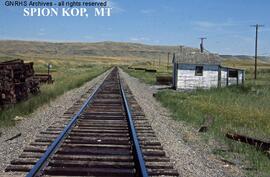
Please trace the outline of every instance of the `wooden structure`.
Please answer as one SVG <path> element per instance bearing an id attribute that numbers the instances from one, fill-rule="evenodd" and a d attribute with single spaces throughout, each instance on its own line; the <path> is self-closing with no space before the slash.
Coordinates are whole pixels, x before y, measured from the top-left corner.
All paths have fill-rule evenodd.
<path id="1" fill-rule="evenodd" d="M 204 89 L 208 89 L 214 87 L 223 87 L 233 85 L 240 85 L 244 84 L 245 76 L 245 71 L 241 69 L 232 68 L 226 67 L 221 66 L 221 60 L 218 55 L 210 54 L 193 53 L 193 54 L 182 56 L 184 55 L 175 55 L 173 61 L 174 61 L 173 82 L 173 86 L 175 89 L 186 90 L 191 90 L 199 88 Z"/>
<path id="2" fill-rule="evenodd" d="M 172 83 L 172 77 L 170 76 L 156 76 L 156 84 L 159 85 L 171 85 Z"/>
<path id="3" fill-rule="evenodd" d="M 34 77 L 34 79 L 39 81 L 41 83 L 45 83 L 50 84 L 54 83 L 54 79 L 53 81 L 52 76 L 51 74 L 35 74 Z"/>
<path id="4" fill-rule="evenodd" d="M 24 61 L 19 59 L 14 60 L 0 63 L 0 105 L 13 104 L 14 104 L 19 101 L 23 100 L 27 98 L 29 93 L 33 93 L 34 94 L 38 92 L 39 92 L 39 82 L 33 79 L 34 74 L 33 63 L 24 63 Z"/>

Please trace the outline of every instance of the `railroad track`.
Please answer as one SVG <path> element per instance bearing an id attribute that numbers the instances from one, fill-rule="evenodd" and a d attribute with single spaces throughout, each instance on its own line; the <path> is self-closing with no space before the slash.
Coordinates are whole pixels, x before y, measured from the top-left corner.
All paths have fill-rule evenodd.
<path id="1" fill-rule="evenodd" d="M 22 172 L 29 177 L 36 176 L 106 176 L 110 177 L 117 176 L 129 177 L 140 176 L 144 177 L 151 176 L 179 176 L 177 172 L 173 167 L 169 159 L 165 154 L 160 143 L 137 102 L 131 93 L 128 87 L 119 77 L 118 69 L 114 68 L 101 84 L 89 97 L 77 102 L 62 116 L 62 120 L 53 125 L 36 137 L 35 141 L 25 148 L 19 159 L 12 161 L 10 165 L 6 168 L 6 172 Z"/>

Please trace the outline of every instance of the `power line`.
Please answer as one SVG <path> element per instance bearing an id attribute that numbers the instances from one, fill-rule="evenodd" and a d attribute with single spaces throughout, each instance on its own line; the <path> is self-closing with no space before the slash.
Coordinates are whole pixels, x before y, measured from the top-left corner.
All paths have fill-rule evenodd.
<path id="1" fill-rule="evenodd" d="M 255 27 L 256 29 L 255 45 L 255 65 L 254 78 L 256 81 L 257 77 L 257 61 L 258 55 L 257 57 L 258 53 L 258 35 L 259 27 L 264 27 L 264 25 L 257 24 L 255 25 L 251 25 L 251 27 Z"/>

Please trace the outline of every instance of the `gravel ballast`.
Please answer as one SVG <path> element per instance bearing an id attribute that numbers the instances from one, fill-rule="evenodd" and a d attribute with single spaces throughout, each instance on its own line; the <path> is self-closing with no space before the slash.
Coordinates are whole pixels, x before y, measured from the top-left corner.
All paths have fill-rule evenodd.
<path id="1" fill-rule="evenodd" d="M 22 120 L 18 121 L 14 127 L 2 128 L 0 130 L 1 134 L 0 139 L 0 176 L 10 162 L 18 157 L 22 152 L 25 146 L 32 142 L 36 135 L 40 132 L 45 130 L 52 124 L 58 120 L 60 116 L 62 116 L 66 110 L 72 106 L 77 100 L 80 100 L 81 96 L 87 92 L 90 88 L 95 87 L 105 78 L 109 71 L 108 71 L 86 83 L 81 87 L 71 90 L 65 93 L 49 103 L 40 107 L 33 113 L 28 116 L 21 118 L 16 118 Z M 11 138 L 13 140 L 7 140 Z"/>
<path id="2" fill-rule="evenodd" d="M 195 146 L 190 145 L 187 141 L 200 141 L 195 130 L 181 122 L 175 121 L 171 118 L 168 110 L 161 106 L 159 102 L 156 101 L 152 95 L 156 91 L 154 88 L 142 83 L 137 79 L 132 77 L 121 71 L 121 75 L 129 86 L 136 99 L 142 108 L 145 114 L 163 147 L 166 153 L 170 158 L 174 166 L 182 177 L 216 177 L 243 176 L 242 172 L 237 167 L 229 165 L 219 160 L 215 156 L 210 153 L 206 145 L 199 143 Z M 88 91 L 92 87 L 97 86 L 109 71 L 88 82 L 81 87 L 67 92 L 50 103 L 39 108 L 33 113 L 30 115 L 17 122 L 16 126 L 0 129 L 1 134 L 0 139 L 0 176 L 5 175 L 3 172 L 11 160 L 17 159 L 22 152 L 25 146 L 32 142 L 36 135 L 43 131 L 53 123 L 58 121 L 59 117 Z M 13 140 L 7 140 L 13 137 L 15 137 Z"/>
<path id="3" fill-rule="evenodd" d="M 137 79 L 132 77 L 122 71 L 121 70 L 121 75 L 125 80 L 135 97 L 135 98 L 142 108 L 145 114 L 163 147 L 166 153 L 170 158 L 175 168 L 179 171 L 180 176 L 187 177 L 221 177 L 238 176 L 236 177 L 244 176 L 240 169 L 235 166 L 229 165 L 225 163 L 220 160 L 215 156 L 211 154 L 206 144 L 202 143 L 196 131 L 192 128 L 186 125 L 182 122 L 176 121 L 172 119 L 168 110 L 161 106 L 161 105 L 152 95 L 157 91 L 152 87 L 141 82 Z M 189 144 L 187 141 L 199 142 L 194 146 Z"/>

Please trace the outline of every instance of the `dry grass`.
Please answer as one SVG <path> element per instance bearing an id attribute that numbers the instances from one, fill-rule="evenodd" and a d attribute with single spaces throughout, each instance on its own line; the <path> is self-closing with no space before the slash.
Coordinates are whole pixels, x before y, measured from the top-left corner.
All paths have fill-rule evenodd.
<path id="1" fill-rule="evenodd" d="M 246 69 L 246 83 L 245 87 L 238 87 L 234 86 L 220 89 L 202 90 L 198 90 L 194 92 L 185 93 L 181 92 L 175 92 L 170 90 L 162 91 L 157 94 L 157 99 L 172 112 L 173 116 L 176 120 L 187 122 L 197 128 L 199 128 L 206 116 L 211 115 L 215 119 L 214 124 L 205 136 L 205 141 L 207 142 L 214 137 L 218 142 L 227 144 L 230 150 L 231 151 L 225 152 L 217 148 L 212 151 L 214 153 L 230 161 L 239 161 L 240 164 L 247 168 L 254 169 L 247 171 L 247 175 L 252 176 L 269 177 L 270 171 L 270 160 L 265 154 L 257 150 L 252 146 L 241 143 L 239 143 L 226 139 L 224 135 L 227 132 L 236 132 L 250 136 L 269 140 L 270 134 L 270 124 L 269 120 L 270 116 L 270 63 L 261 61 L 259 62 L 258 73 L 258 80 L 254 81 L 253 76 L 254 61 L 248 60 L 227 60 L 222 64 L 227 66 Z M 147 83 L 153 84 L 152 80 L 155 78 L 156 74 L 133 70 L 126 70 L 127 72 Z M 138 66 L 143 66 L 143 64 L 138 64 Z"/>
<path id="2" fill-rule="evenodd" d="M 17 104 L 10 108 L 5 109 L 0 112 L 0 126 L 10 126 L 14 125 L 14 118 L 17 116 L 24 116 L 31 113 L 40 106 L 47 103 L 61 95 L 65 92 L 74 88 L 80 87 L 81 85 L 99 75 L 110 67 L 110 65 L 101 65 L 93 64 L 93 62 L 77 60 L 44 59 L 43 59 L 39 58 L 38 59 L 28 60 L 29 61 L 34 61 L 34 68 L 36 72 L 41 73 L 47 73 L 47 63 L 53 63 L 53 68 L 51 72 L 54 80 L 55 80 L 54 84 L 48 85 L 43 85 L 41 88 L 41 93 L 35 96 L 31 96 L 27 101 L 21 102 Z"/>

